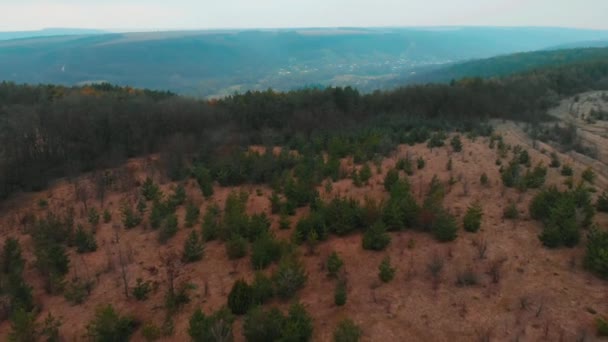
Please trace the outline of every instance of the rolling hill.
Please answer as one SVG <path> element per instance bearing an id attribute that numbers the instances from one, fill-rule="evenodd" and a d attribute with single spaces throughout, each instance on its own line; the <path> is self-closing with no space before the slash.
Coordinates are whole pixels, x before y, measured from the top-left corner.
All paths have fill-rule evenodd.
<path id="1" fill-rule="evenodd" d="M 450 63 L 526 51 L 537 50 L 559 45 L 591 40 L 608 39 L 608 31 L 541 28 L 364 28 L 215 31 L 158 32 L 41 37 L 0 41 L 0 79 L 28 83 L 53 83 L 69 85 L 106 81 L 115 84 L 166 90 L 201 97 L 219 96 L 252 89 L 257 90 L 271 88 L 286 90 L 313 85 L 351 85 L 363 90 L 371 90 L 403 75 L 416 74 Z"/>

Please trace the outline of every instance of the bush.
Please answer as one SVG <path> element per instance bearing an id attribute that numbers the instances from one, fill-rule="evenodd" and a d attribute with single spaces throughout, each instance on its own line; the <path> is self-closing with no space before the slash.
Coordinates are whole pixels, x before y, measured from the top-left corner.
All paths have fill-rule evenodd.
<path id="1" fill-rule="evenodd" d="M 483 212 L 481 207 L 479 203 L 475 203 L 469 207 L 464 217 L 463 222 L 463 226 L 466 231 L 471 232 L 476 232 L 480 229 L 482 216 L 483 216 Z"/>
<path id="2" fill-rule="evenodd" d="M 562 176 L 573 176 L 574 172 L 571 166 L 564 164 L 560 172 Z"/>
<path id="3" fill-rule="evenodd" d="M 334 332 L 333 336 L 334 342 L 358 342 L 361 337 L 362 333 L 361 329 L 350 319 L 345 319 L 340 321 Z"/>
<path id="4" fill-rule="evenodd" d="M 244 257 L 247 253 L 247 240 L 239 235 L 235 235 L 227 241 L 226 241 L 225 245 L 227 254 L 229 259 L 232 260 L 238 259 Z"/>
<path id="5" fill-rule="evenodd" d="M 372 172 L 370 167 L 366 162 L 361 168 L 359 172 L 359 178 L 361 182 L 366 184 L 368 182 L 372 175 Z"/>
<path id="6" fill-rule="evenodd" d="M 185 225 L 186 227 L 190 228 L 194 226 L 198 221 L 200 214 L 200 208 L 192 203 L 193 202 L 189 202 L 186 206 Z"/>
<path id="7" fill-rule="evenodd" d="M 394 277 L 396 270 L 395 268 L 391 266 L 391 264 L 390 257 L 386 256 L 382 261 L 379 266 L 379 277 L 382 282 L 387 283 L 391 281 Z"/>
<path id="8" fill-rule="evenodd" d="M 210 241 L 219 238 L 220 234 L 221 227 L 220 218 L 220 209 L 216 204 L 212 204 L 207 207 L 205 214 L 203 218 L 202 227 L 202 237 L 204 241 Z"/>
<path id="9" fill-rule="evenodd" d="M 279 341 L 284 337 L 284 328 L 286 319 L 280 311 L 276 308 L 272 308 L 266 311 L 261 307 L 256 307 L 248 312 L 244 319 L 243 328 L 243 334 L 247 342 L 256 342 Z"/>
<path id="10" fill-rule="evenodd" d="M 505 208 L 503 212 L 503 217 L 506 219 L 517 219 L 519 216 L 519 211 L 516 205 L 513 201 L 509 201 L 508 205 Z"/>
<path id="11" fill-rule="evenodd" d="M 94 208 L 90 208 L 88 212 L 88 221 L 92 226 L 96 226 L 99 224 L 100 216 L 98 211 Z"/>
<path id="12" fill-rule="evenodd" d="M 347 292 L 346 283 L 344 280 L 340 280 L 336 283 L 336 287 L 334 293 L 334 302 L 336 306 L 341 306 L 345 305 L 347 298 Z"/>
<path id="13" fill-rule="evenodd" d="M 369 250 L 373 250 L 378 251 L 383 250 L 387 247 L 391 240 L 391 238 L 386 231 L 386 226 L 380 221 L 374 224 L 369 228 L 365 232 L 362 239 L 362 245 L 363 249 Z"/>
<path id="14" fill-rule="evenodd" d="M 547 168 L 542 165 L 543 164 L 538 164 L 531 172 L 527 171 L 522 181 L 526 188 L 538 188 L 542 186 L 545 182 L 547 172 Z"/>
<path id="15" fill-rule="evenodd" d="M 407 158 L 403 158 L 398 160 L 396 167 L 399 170 L 403 170 L 406 174 L 410 176 L 413 175 L 414 170 L 413 167 L 412 163 L 409 157 Z"/>
<path id="16" fill-rule="evenodd" d="M 242 315 L 246 313 L 252 305 L 253 301 L 253 291 L 251 286 L 244 280 L 240 279 L 235 282 L 228 296 L 228 306 L 233 314 L 238 315 Z"/>
<path id="17" fill-rule="evenodd" d="M 284 230 L 288 229 L 291 227 L 291 223 L 289 218 L 285 211 L 281 211 L 279 218 L 279 229 Z"/>
<path id="18" fill-rule="evenodd" d="M 462 272 L 457 275 L 456 285 L 460 287 L 473 286 L 477 284 L 478 282 L 477 274 L 470 268 L 467 268 Z"/>
<path id="19" fill-rule="evenodd" d="M 79 225 L 77 230 L 74 236 L 74 243 L 77 249 L 77 253 L 87 253 L 92 252 L 97 250 L 97 244 L 95 239 L 95 235 L 89 231 L 85 231 L 83 227 Z"/>
<path id="20" fill-rule="evenodd" d="M 390 169 L 387 173 L 384 179 L 384 187 L 386 191 L 390 191 L 392 187 L 399 179 L 399 174 L 397 170 L 395 169 Z"/>
<path id="21" fill-rule="evenodd" d="M 332 277 L 336 277 L 337 276 L 339 271 L 342 267 L 343 265 L 343 261 L 335 251 L 330 254 L 331 255 L 327 258 L 326 265 L 328 271 L 328 275 Z"/>
<path id="22" fill-rule="evenodd" d="M 204 254 L 204 243 L 195 230 L 190 232 L 190 233 L 184 244 L 184 248 L 182 256 L 182 262 L 189 263 L 201 260 Z"/>
<path id="23" fill-rule="evenodd" d="M 141 331 L 142 335 L 146 341 L 154 341 L 158 340 L 162 337 L 162 333 L 161 328 L 160 328 L 156 325 L 152 323 L 147 323 L 142 326 L 142 330 Z"/>
<path id="24" fill-rule="evenodd" d="M 151 291 L 152 290 L 150 281 L 146 281 L 144 282 L 141 278 L 137 278 L 136 283 L 136 284 L 132 290 L 132 293 L 136 300 L 141 301 L 147 300 Z"/>
<path id="25" fill-rule="evenodd" d="M 177 234 L 178 228 L 178 217 L 174 214 L 169 214 L 165 219 L 159 232 L 158 238 L 160 243 L 163 244 L 167 242 L 171 238 Z"/>
<path id="26" fill-rule="evenodd" d="M 281 246 L 272 233 L 268 232 L 257 238 L 257 240 L 253 242 L 251 250 L 251 257 L 252 267 L 257 270 L 264 269 L 269 266 L 273 262 L 279 260 L 281 253 Z"/>
<path id="27" fill-rule="evenodd" d="M 419 170 L 424 168 L 425 166 L 425 160 L 421 157 L 420 156 L 417 160 L 417 167 Z"/>
<path id="28" fill-rule="evenodd" d="M 604 191 L 598 198 L 597 200 L 596 207 L 598 211 L 603 212 L 608 212 L 608 192 Z"/>
<path id="29" fill-rule="evenodd" d="M 262 305 L 274 296 L 274 292 L 272 280 L 263 273 L 261 272 L 256 272 L 254 280 L 252 284 L 252 294 L 253 304 L 258 305 Z"/>
<path id="30" fill-rule="evenodd" d="M 582 179 L 586 181 L 591 184 L 593 184 L 595 180 L 596 176 L 595 172 L 589 167 L 586 169 L 585 169 L 581 175 Z"/>
<path id="31" fill-rule="evenodd" d="M 552 152 L 551 155 L 551 162 L 549 166 L 549 167 L 554 168 L 559 168 L 561 165 L 561 163 L 556 153 L 554 152 Z"/>
<path id="32" fill-rule="evenodd" d="M 459 135 L 455 135 L 451 140 L 450 144 L 451 144 L 452 147 L 454 152 L 458 152 L 462 151 L 463 144 L 462 143 Z"/>
<path id="33" fill-rule="evenodd" d="M 123 341 L 128 341 L 131 335 L 135 330 L 138 324 L 135 319 L 129 316 L 122 316 L 117 313 L 111 305 L 108 305 L 97 308 L 96 310 L 94 319 L 87 325 L 87 337 L 93 341 L 100 342 Z"/>
<path id="34" fill-rule="evenodd" d="M 226 307 L 220 309 L 208 317 L 199 309 L 194 312 L 189 321 L 189 325 L 188 332 L 193 342 L 224 341 L 233 341 L 233 332 L 232 328 L 234 320 L 233 316 Z"/>
<path id="35" fill-rule="evenodd" d="M 280 298 L 285 299 L 291 298 L 302 288 L 303 288 L 307 280 L 307 275 L 303 265 L 295 256 L 287 256 L 282 259 L 278 267 L 273 274 L 272 278 L 275 288 L 275 292 Z"/>
<path id="36" fill-rule="evenodd" d="M 287 340 L 303 342 L 310 341 L 312 337 L 313 329 L 312 319 L 302 304 L 298 303 L 293 303 L 290 307 L 283 330 L 283 335 Z"/>
<path id="37" fill-rule="evenodd" d="M 489 179 L 486 173 L 484 171 L 480 177 L 480 181 L 481 185 L 486 186 L 490 185 L 489 184 Z"/>
<path id="38" fill-rule="evenodd" d="M 111 220 L 111 214 L 106 208 L 103 213 L 103 219 L 104 223 L 109 223 Z"/>
<path id="39" fill-rule="evenodd" d="M 91 291 L 94 284 L 90 281 L 83 281 L 78 279 L 74 279 L 65 287 L 64 292 L 64 296 L 69 303 L 75 304 L 79 304 L 83 303 L 90 294 Z"/>
<path id="40" fill-rule="evenodd" d="M 36 316 L 35 312 L 28 312 L 21 308 L 12 315 L 11 320 L 11 330 L 8 336 L 8 341 L 22 342 L 29 342 L 38 341 L 40 333 L 38 324 L 36 322 Z"/>
<path id="41" fill-rule="evenodd" d="M 602 317 L 597 317 L 596 320 L 597 335 L 601 337 L 607 337 L 608 335 L 608 320 Z"/>
<path id="42" fill-rule="evenodd" d="M 159 185 L 154 184 L 154 183 L 150 177 L 147 177 L 144 182 L 142 186 L 141 192 L 143 197 L 148 201 L 158 200 L 160 197 L 161 192 L 158 186 Z"/>
<path id="43" fill-rule="evenodd" d="M 596 228 L 592 228 L 588 235 L 584 264 L 587 269 L 605 279 L 608 279 L 608 232 L 600 230 Z"/>
<path id="44" fill-rule="evenodd" d="M 205 198 L 210 198 L 213 194 L 213 188 L 212 179 L 210 171 L 206 168 L 200 165 L 193 168 L 193 175 L 197 182 Z"/>
<path id="45" fill-rule="evenodd" d="M 458 225 L 455 218 L 450 214 L 442 210 L 437 214 L 437 215 L 432 227 L 432 232 L 434 236 L 438 241 L 442 242 L 446 242 L 455 240 L 457 236 Z"/>
<path id="46" fill-rule="evenodd" d="M 527 150 L 522 150 L 517 157 L 518 159 L 519 164 L 526 165 L 527 165 L 531 162 L 530 159 L 529 154 Z"/>
<path id="47" fill-rule="evenodd" d="M 125 228 L 129 229 L 133 228 L 137 226 L 141 223 L 142 219 L 141 216 L 137 215 L 129 205 L 125 204 L 124 204 L 121 209 L 123 219 L 123 223 L 125 227 Z"/>
<path id="48" fill-rule="evenodd" d="M 428 149 L 429 148 L 440 147 L 444 146 L 446 137 L 445 133 L 441 132 L 437 132 L 433 134 L 432 134 L 427 144 Z"/>

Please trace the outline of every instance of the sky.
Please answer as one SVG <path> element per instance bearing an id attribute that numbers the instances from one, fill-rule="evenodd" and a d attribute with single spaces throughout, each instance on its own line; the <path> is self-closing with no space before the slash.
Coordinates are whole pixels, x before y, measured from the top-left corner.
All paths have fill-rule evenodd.
<path id="1" fill-rule="evenodd" d="M 608 29 L 608 0 L 0 0 L 0 31 L 34 30 L 53 27 L 72 28 L 85 28 L 132 31 L 143 30 L 181 29 L 235 28 L 331 27 L 430 26 L 540 26 Z"/>

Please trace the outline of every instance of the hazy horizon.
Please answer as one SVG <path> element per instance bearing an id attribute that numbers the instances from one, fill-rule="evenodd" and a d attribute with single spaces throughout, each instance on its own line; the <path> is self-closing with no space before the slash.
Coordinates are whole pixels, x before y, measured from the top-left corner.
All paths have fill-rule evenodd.
<path id="1" fill-rule="evenodd" d="M 456 7 L 453 1 L 435 0 L 414 0 L 405 2 L 396 0 L 378 0 L 373 2 L 362 0 L 310 0 L 306 2 L 297 1 L 287 6 L 281 0 L 263 0 L 254 2 L 246 0 L 226 0 L 221 3 L 196 0 L 177 0 L 170 3 L 159 0 L 112 0 L 83 2 L 78 0 L 8 0 L 0 14 L 0 31 L 28 31 L 49 28 L 81 28 L 114 31 L 202 30 L 229 29 L 335 28 L 344 27 L 459 27 L 467 26 L 480 27 L 539 27 L 608 30 L 608 24 L 604 16 L 608 11 L 608 0 L 589 0 L 574 2 L 567 0 L 461 0 Z"/>

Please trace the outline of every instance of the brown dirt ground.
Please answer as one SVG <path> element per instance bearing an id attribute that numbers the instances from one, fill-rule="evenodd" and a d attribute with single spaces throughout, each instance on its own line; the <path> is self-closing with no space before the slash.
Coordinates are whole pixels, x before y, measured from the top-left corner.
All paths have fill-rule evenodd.
<path id="1" fill-rule="evenodd" d="M 574 340 L 584 334 L 591 339 L 594 335 L 594 314 L 608 314 L 608 284 L 582 269 L 584 243 L 573 249 L 548 250 L 542 247 L 537 237 L 542 225 L 529 219 L 527 206 L 535 191 L 523 193 L 502 187 L 496 163 L 497 151 L 488 149 L 488 138 L 478 138 L 474 142 L 464 139 L 464 152 L 450 153 L 447 147 L 430 150 L 424 145 L 402 146 L 391 156 L 383 160 L 381 174 L 372 166 L 374 175 L 367 186 L 356 188 L 349 179 L 334 182 L 332 194 L 325 194 L 322 186 L 318 188 L 324 199 L 339 195 L 362 199 L 366 196 L 384 200 L 387 196 L 382 184 L 385 172 L 408 153 L 414 159 L 421 155 L 426 161 L 426 167 L 409 177 L 419 201 L 435 173 L 445 184 L 451 176 L 459 181 L 450 188 L 444 204 L 460 218 L 470 203 L 480 201 L 484 208 L 483 228 L 476 234 L 460 231 L 457 241 L 440 244 L 424 233 L 409 231 L 391 234 L 392 242 L 385 252 L 362 251 L 360 234 L 342 238 L 334 237 L 320 244 L 314 255 L 308 255 L 302 246 L 302 258 L 308 272 L 308 283 L 298 296 L 314 318 L 314 341 L 330 341 L 335 326 L 342 318 L 350 317 L 363 328 L 363 341 L 470 341 L 489 336 L 496 341 Z M 92 198 L 87 205 L 112 210 L 112 223 L 100 225 L 97 231 L 98 251 L 80 256 L 71 250 L 71 275 L 96 280 L 91 296 L 81 305 L 71 305 L 61 296 L 49 296 L 44 293 L 39 276 L 33 265 L 30 237 L 21 233 L 20 218 L 29 211 L 41 216 L 46 211 L 38 207 L 38 199 L 48 199 L 50 208 L 56 211 L 73 204 L 81 221 L 86 222 L 82 203 L 75 200 L 74 185 L 61 180 L 44 192 L 21 195 L 4 204 L 2 210 L 0 243 L 10 236 L 19 236 L 29 263 L 24 276 L 34 287 L 35 298 L 42 305 L 41 320 L 50 312 L 64 321 L 60 332 L 67 341 L 81 341 L 87 325 L 98 305 L 112 303 L 121 313 L 131 313 L 144 322 L 152 322 L 160 326 L 164 318 L 163 299 L 168 284 L 162 259 L 172 252 L 180 253 L 189 229 L 184 227 L 167 245 L 158 245 L 155 231 L 141 227 L 124 231 L 119 216 L 119 203 L 126 199 L 134 200 L 138 191 L 132 187 L 128 192 L 116 191 L 109 193 L 103 206 Z M 166 341 L 187 341 L 188 318 L 197 307 L 210 312 L 224 305 L 233 282 L 239 278 L 251 279 L 253 274 L 248 257 L 236 262 L 228 261 L 223 245 L 218 242 L 206 243 L 205 257 L 202 261 L 181 267 L 177 280 L 195 283 L 190 302 L 175 317 L 175 334 Z M 335 307 L 333 303 L 334 282 L 326 276 L 323 263 L 333 249 L 343 257 L 348 284 L 348 301 L 344 307 Z M 118 260 L 119 245 L 128 260 L 127 270 L 129 285 L 133 286 L 137 277 L 153 281 L 158 287 L 147 301 L 126 300 L 123 291 Z M 140 181 L 147 175 L 153 176 L 166 192 L 172 185 L 159 176 L 155 158 L 131 160 L 126 167 L 131 175 Z M 243 186 L 249 193 L 248 213 L 270 212 L 270 189 L 262 186 Z M 191 179 L 187 184 L 188 196 L 201 205 L 201 214 L 212 200 L 221 206 L 232 189 L 216 187 L 213 199 L 205 200 Z M 388 254 L 397 270 L 395 279 L 387 284 L 380 283 L 377 273 L 380 261 Z M 471 287 L 456 287 L 456 275 L 470 267 L 479 276 L 479 284 Z M 438 284 L 432 281 L 426 266 L 435 255 L 446 261 Z M 522 219 L 510 222 L 502 218 L 503 209 L 510 199 L 517 203 Z M 502 128 L 507 143 L 526 145 L 525 141 L 513 127 Z M 491 265 L 503 259 L 500 283 L 494 284 L 487 273 Z M 549 154 L 529 149 L 534 164 L 541 160 L 548 166 Z M 549 169 L 548 183 L 561 185 L 563 179 L 556 169 Z M 278 231 L 278 216 L 272 215 L 273 227 L 280 238 L 288 238 L 292 231 Z M 584 167 L 568 156 L 561 155 L 563 161 L 569 159 L 579 177 Z M 479 258 L 476 246 L 486 242 L 488 247 L 485 259 Z M 0 325 L 0 340 L 5 340 L 10 327 L 6 321 Z M 242 319 L 238 319 L 235 328 L 236 341 L 243 341 L 241 333 Z M 479 179 L 484 171 L 490 178 L 490 187 L 479 185 Z M 604 228 L 608 222 L 605 213 L 595 217 Z M 445 170 L 449 157 L 453 159 L 453 172 Z M 291 225 L 308 210 L 300 209 Z M 605 179 L 600 179 L 599 189 L 606 189 Z M 144 340 L 139 330 L 132 340 Z M 270 303 L 285 309 L 289 303 Z M 344 166 L 352 169 L 352 161 L 344 160 Z M 184 207 L 177 211 L 183 223 Z"/>

